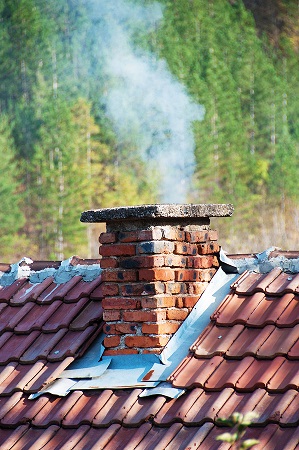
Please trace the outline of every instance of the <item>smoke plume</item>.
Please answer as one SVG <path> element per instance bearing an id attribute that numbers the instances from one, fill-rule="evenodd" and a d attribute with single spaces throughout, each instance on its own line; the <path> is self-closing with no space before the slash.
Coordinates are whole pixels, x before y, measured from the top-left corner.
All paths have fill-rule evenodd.
<path id="1" fill-rule="evenodd" d="M 163 20 L 163 9 L 159 3 L 154 3 L 143 6 L 129 0 L 93 0 L 92 17 L 95 27 L 98 56 L 101 60 L 101 66 L 106 80 L 105 93 L 102 99 L 106 113 L 113 126 L 119 142 L 128 143 L 139 151 L 145 162 L 159 171 L 161 202 L 178 203 L 186 201 L 195 164 L 194 151 L 194 140 L 192 130 L 192 121 L 202 120 L 204 112 L 203 107 L 191 101 L 184 88 L 171 74 L 166 63 L 153 54 L 133 44 L 136 34 L 149 32 Z"/>

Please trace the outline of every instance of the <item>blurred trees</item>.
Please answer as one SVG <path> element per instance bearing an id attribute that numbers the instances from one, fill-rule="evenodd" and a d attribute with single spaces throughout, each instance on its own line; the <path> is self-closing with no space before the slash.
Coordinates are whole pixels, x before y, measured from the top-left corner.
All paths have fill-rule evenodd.
<path id="1" fill-rule="evenodd" d="M 29 257 L 62 259 L 75 253 L 87 254 L 86 226 L 79 223 L 80 212 L 89 208 L 160 201 L 157 190 L 158 168 L 143 160 L 137 148 L 126 142 L 118 142 L 107 117 L 102 99 L 109 84 L 102 71 L 103 62 L 95 36 L 97 23 L 93 23 L 91 8 L 96 6 L 96 1 L 82 0 L 0 0 L 0 144 L 1 160 L 0 196 L 2 204 L 0 235 L 0 255 L 14 259 L 27 252 Z M 299 81 L 298 58 L 298 24 L 294 2 L 281 1 L 265 2 L 263 13 L 258 14 L 256 2 L 244 1 L 162 0 L 164 20 L 151 34 L 142 29 L 136 34 L 135 45 L 148 49 L 167 61 L 169 69 L 186 88 L 191 98 L 205 107 L 205 120 L 193 124 L 196 143 L 193 187 L 186 202 L 232 202 L 236 209 L 234 219 L 220 223 L 222 239 L 230 251 L 261 250 L 268 245 L 284 242 L 287 246 L 299 244 L 293 233 L 299 222 L 299 124 L 298 115 Z M 152 0 L 142 0 L 143 5 L 152 4 Z"/>

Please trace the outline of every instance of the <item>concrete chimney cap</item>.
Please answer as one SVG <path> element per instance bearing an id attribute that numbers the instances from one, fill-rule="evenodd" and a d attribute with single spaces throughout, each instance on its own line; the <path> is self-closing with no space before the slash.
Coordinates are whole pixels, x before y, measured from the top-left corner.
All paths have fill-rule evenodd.
<path id="1" fill-rule="evenodd" d="M 107 208 L 84 211 L 81 215 L 81 222 L 91 223 L 95 223 L 124 220 L 132 220 L 153 219 L 158 218 L 163 219 L 172 218 L 170 219 L 179 218 L 187 219 L 198 218 L 223 217 L 228 217 L 233 214 L 234 208 L 232 204 L 153 204 L 149 205 L 145 205 L 121 207 Z"/>

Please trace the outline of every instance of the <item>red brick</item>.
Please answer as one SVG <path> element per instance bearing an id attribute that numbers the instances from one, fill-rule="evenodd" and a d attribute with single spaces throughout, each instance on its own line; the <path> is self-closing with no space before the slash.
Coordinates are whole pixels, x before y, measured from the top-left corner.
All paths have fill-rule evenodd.
<path id="1" fill-rule="evenodd" d="M 142 350 L 142 354 L 155 354 L 157 355 L 161 353 L 163 349 L 164 348 L 146 348 Z M 170 338 L 169 336 L 168 341 Z"/>
<path id="2" fill-rule="evenodd" d="M 167 319 L 170 320 L 178 320 L 183 321 L 188 315 L 188 311 L 174 308 L 175 309 L 171 309 L 167 310 Z"/>
<path id="3" fill-rule="evenodd" d="M 118 267 L 118 260 L 115 258 L 102 258 L 100 261 L 100 265 L 102 269 L 110 268 L 114 268 Z"/>
<path id="4" fill-rule="evenodd" d="M 166 316 L 166 310 L 147 310 L 149 311 L 141 310 L 137 310 L 135 311 L 123 311 L 123 320 L 126 322 L 157 322 L 165 320 Z"/>
<path id="5" fill-rule="evenodd" d="M 166 288 L 166 293 L 169 294 L 183 294 L 187 293 L 187 290 L 186 283 L 180 282 L 169 282 L 165 284 Z"/>
<path id="6" fill-rule="evenodd" d="M 175 251 L 173 251 L 177 254 L 188 255 L 192 255 L 196 256 L 198 254 L 197 245 L 184 242 L 178 242 L 176 243 L 175 244 Z"/>
<path id="7" fill-rule="evenodd" d="M 197 302 L 199 298 L 199 296 L 197 295 L 193 296 L 188 296 L 183 298 L 183 301 L 184 307 L 191 308 L 193 308 Z"/>
<path id="8" fill-rule="evenodd" d="M 204 292 L 208 285 L 208 282 L 202 282 L 198 283 L 188 283 L 187 287 L 188 289 L 188 294 L 196 294 L 200 295 Z"/>
<path id="9" fill-rule="evenodd" d="M 120 343 L 120 336 L 108 336 L 104 338 L 104 342 L 103 342 L 105 347 L 107 348 L 114 347 L 118 346 Z"/>
<path id="10" fill-rule="evenodd" d="M 210 281 L 216 272 L 216 269 L 214 268 L 210 268 L 212 269 L 202 269 L 201 272 L 200 281 L 204 282 L 206 281 Z"/>
<path id="11" fill-rule="evenodd" d="M 119 263 L 120 267 L 128 269 L 139 268 L 148 268 L 161 267 L 165 265 L 164 256 L 154 255 L 156 256 L 149 255 L 145 255 L 147 256 L 136 256 L 128 258 L 122 258 Z"/>
<path id="12" fill-rule="evenodd" d="M 141 242 L 137 247 L 137 249 L 138 253 L 142 254 L 146 253 L 147 254 L 166 254 L 173 253 L 174 251 L 174 243 L 169 241 L 148 241 L 146 242 Z"/>
<path id="13" fill-rule="evenodd" d="M 165 334 L 173 334 L 176 332 L 180 325 L 180 323 L 174 322 L 167 322 L 162 324 L 144 323 L 142 326 L 142 332 L 145 334 L 160 334 L 158 335 Z"/>
<path id="14" fill-rule="evenodd" d="M 121 312 L 118 310 L 104 310 L 103 313 L 103 320 L 106 322 L 110 322 L 119 321 L 121 318 Z"/>
<path id="15" fill-rule="evenodd" d="M 128 348 L 124 349 L 115 349 L 105 350 L 104 352 L 104 356 L 111 356 L 124 355 L 133 354 L 137 354 L 139 353 L 137 349 L 129 348 L 131 349 Z"/>
<path id="16" fill-rule="evenodd" d="M 168 255 L 164 257 L 165 262 L 165 266 L 174 267 L 186 267 L 187 265 L 187 258 L 186 256 L 174 255 Z"/>
<path id="17" fill-rule="evenodd" d="M 209 254 L 213 254 L 218 253 L 220 249 L 218 243 L 215 241 L 211 242 L 210 242 L 198 245 L 198 254 L 203 255 Z"/>
<path id="18" fill-rule="evenodd" d="M 218 235 L 217 231 L 213 230 L 199 230 L 197 231 L 186 231 L 186 241 L 192 243 L 203 243 L 209 241 L 215 241 L 218 239 Z"/>
<path id="19" fill-rule="evenodd" d="M 172 269 L 164 268 L 155 268 L 151 269 L 143 269 L 139 270 L 139 280 L 142 281 L 173 281 L 175 277 L 174 271 Z"/>
<path id="20" fill-rule="evenodd" d="M 170 339 L 168 337 L 160 336 L 128 336 L 126 337 L 125 338 L 125 345 L 129 347 L 138 348 L 164 347 Z"/>
<path id="21" fill-rule="evenodd" d="M 155 297 L 146 297 L 143 299 L 141 299 L 141 307 L 146 309 L 153 308 L 151 309 L 160 308 L 167 308 L 175 306 L 175 297 L 173 296 L 157 296 Z"/>
<path id="22" fill-rule="evenodd" d="M 178 281 L 190 281 L 195 282 L 202 281 L 201 277 L 202 275 L 202 270 L 200 269 L 180 269 L 175 271 L 175 280 Z"/>
<path id="23" fill-rule="evenodd" d="M 119 241 L 122 242 L 136 242 L 138 238 L 138 232 L 136 231 L 129 231 L 127 232 L 119 232 L 118 237 Z"/>
<path id="24" fill-rule="evenodd" d="M 174 226 L 166 226 L 162 228 L 163 236 L 164 239 L 176 241 L 184 241 L 185 239 L 185 232 L 182 230 Z"/>
<path id="25" fill-rule="evenodd" d="M 115 233 L 110 233 L 102 232 L 99 238 L 99 242 L 103 244 L 115 243 L 117 240 L 117 234 Z"/>
<path id="26" fill-rule="evenodd" d="M 184 303 L 184 297 L 177 297 L 176 300 L 174 307 L 175 306 L 178 308 L 183 308 L 185 306 Z"/>
<path id="27" fill-rule="evenodd" d="M 165 291 L 165 284 L 157 281 L 158 282 L 152 283 L 137 283 L 125 284 L 121 286 L 121 294 L 124 296 L 136 296 L 140 295 L 141 296 L 150 295 L 163 294 Z"/>
<path id="28" fill-rule="evenodd" d="M 102 301 L 102 305 L 105 311 L 106 310 L 111 310 L 113 309 L 118 310 L 139 309 L 140 309 L 140 303 L 138 300 L 134 299 L 119 297 L 107 297 L 109 298 L 104 298 Z"/>
<path id="29" fill-rule="evenodd" d="M 105 244 L 107 245 L 102 245 L 99 250 L 101 255 L 105 257 L 118 256 L 132 256 L 136 254 L 136 246 L 133 244 Z"/>
<path id="30" fill-rule="evenodd" d="M 137 272 L 134 270 L 127 270 L 111 269 L 107 269 L 103 271 L 102 276 L 102 280 L 105 281 L 123 282 L 134 281 L 132 282 L 137 281 Z"/>
<path id="31" fill-rule="evenodd" d="M 107 335 L 128 334 L 136 334 L 138 328 L 138 324 L 128 323 L 118 323 L 110 324 L 110 323 L 104 325 L 104 333 L 109 334 Z"/>
<path id="32" fill-rule="evenodd" d="M 104 283 L 102 286 L 102 292 L 103 296 L 114 296 L 119 294 L 119 288 L 118 284 L 114 283 Z"/>
<path id="33" fill-rule="evenodd" d="M 217 257 L 212 255 L 203 255 L 205 256 L 201 256 L 189 257 L 188 261 L 188 265 L 189 267 L 200 268 L 204 268 L 219 267 L 219 262 Z"/>
<path id="34" fill-rule="evenodd" d="M 162 232 L 160 228 L 158 227 L 156 227 L 151 230 L 142 230 L 138 232 L 138 240 L 141 241 L 160 240 L 162 239 Z"/>

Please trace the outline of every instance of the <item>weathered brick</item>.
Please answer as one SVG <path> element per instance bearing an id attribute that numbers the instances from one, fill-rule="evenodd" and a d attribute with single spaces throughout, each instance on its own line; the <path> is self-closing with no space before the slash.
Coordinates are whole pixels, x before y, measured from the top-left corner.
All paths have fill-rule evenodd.
<path id="1" fill-rule="evenodd" d="M 183 294 L 187 293 L 187 290 L 186 283 L 180 282 L 169 282 L 165 285 L 166 288 L 165 293 L 168 294 Z"/>
<path id="2" fill-rule="evenodd" d="M 187 255 L 194 255 L 194 256 L 198 254 L 198 249 L 196 244 L 192 244 L 184 242 L 176 242 L 175 244 L 175 248 L 174 253 L 178 254 Z"/>
<path id="3" fill-rule="evenodd" d="M 146 242 L 141 242 L 137 247 L 137 251 L 141 254 L 147 253 L 148 254 L 161 254 L 166 253 L 166 254 L 175 252 L 174 251 L 174 243 L 169 241 L 150 241 Z"/>
<path id="4" fill-rule="evenodd" d="M 103 296 L 115 296 L 119 294 L 119 285 L 115 283 L 103 283 L 102 286 L 102 292 Z"/>
<path id="5" fill-rule="evenodd" d="M 100 261 L 100 265 L 102 269 L 111 268 L 117 268 L 118 266 L 118 260 L 116 258 L 110 257 L 112 258 L 102 258 Z"/>
<path id="6" fill-rule="evenodd" d="M 174 320 L 183 321 L 188 315 L 188 310 L 174 308 L 172 309 L 167 310 L 167 319 L 170 320 Z"/>
<path id="7" fill-rule="evenodd" d="M 109 269 L 105 269 L 107 270 L 103 271 L 102 278 L 103 281 L 120 282 L 124 282 L 133 281 L 131 282 L 137 281 L 137 272 L 134 270 L 129 270 Z"/>
<path id="8" fill-rule="evenodd" d="M 166 310 L 161 310 L 163 311 L 157 310 L 147 310 L 149 311 L 143 310 L 138 310 L 134 311 L 123 311 L 123 320 L 126 322 L 157 322 L 165 320 L 166 316 Z"/>
<path id="9" fill-rule="evenodd" d="M 193 308 L 198 301 L 199 298 L 198 295 L 193 295 L 195 296 L 187 296 L 183 298 L 183 306 L 187 308 Z"/>
<path id="10" fill-rule="evenodd" d="M 174 267 L 186 267 L 187 265 L 187 257 L 185 256 L 175 255 L 171 254 L 164 257 L 165 265 L 165 266 Z"/>
<path id="11" fill-rule="evenodd" d="M 209 242 L 201 244 L 198 244 L 198 254 L 203 255 L 210 254 L 214 254 L 218 253 L 220 249 L 218 243 L 215 241 L 211 242 Z"/>
<path id="12" fill-rule="evenodd" d="M 178 281 L 190 281 L 195 282 L 202 281 L 202 270 L 198 269 L 177 269 L 175 272 L 175 280 Z"/>
<path id="13" fill-rule="evenodd" d="M 117 241 L 117 235 L 118 234 L 109 232 L 111 233 L 102 232 L 99 237 L 99 241 L 101 244 L 105 244 L 114 243 Z"/>
<path id="14" fill-rule="evenodd" d="M 168 337 L 160 336 L 126 336 L 125 338 L 125 342 L 126 346 L 136 348 L 136 347 L 143 348 L 160 347 L 164 347 L 170 339 Z"/>
<path id="15" fill-rule="evenodd" d="M 216 269 L 214 268 L 210 268 L 212 269 L 203 269 L 199 272 L 201 272 L 200 276 L 200 280 L 197 281 L 200 281 L 205 282 L 205 281 L 209 282 L 212 278 L 216 272 Z"/>
<path id="16" fill-rule="evenodd" d="M 126 349 L 120 348 L 116 348 L 118 349 L 111 349 L 107 350 L 107 348 L 104 352 L 104 356 L 113 356 L 124 355 L 133 354 L 137 354 L 140 352 L 136 349 L 132 348 L 124 348 Z"/>
<path id="17" fill-rule="evenodd" d="M 132 256 L 136 254 L 136 246 L 133 244 L 105 244 L 107 245 L 102 245 L 99 250 L 101 255 L 105 257 L 118 256 Z"/>
<path id="18" fill-rule="evenodd" d="M 203 243 L 209 241 L 215 241 L 218 239 L 218 235 L 216 231 L 214 230 L 199 230 L 197 231 L 186 231 L 186 241 L 192 243 Z"/>
<path id="19" fill-rule="evenodd" d="M 128 269 L 139 268 L 146 268 L 161 267 L 165 265 L 165 263 L 164 256 L 154 255 L 156 256 L 149 255 L 145 255 L 147 256 L 136 256 L 128 258 L 125 258 L 121 259 L 119 263 L 120 267 Z"/>
<path id="20" fill-rule="evenodd" d="M 128 242 L 136 242 L 138 238 L 138 233 L 137 231 L 133 231 L 123 232 L 120 231 L 118 235 L 118 240 L 123 243 Z"/>
<path id="21" fill-rule="evenodd" d="M 117 335 L 113 336 L 108 336 L 104 338 L 104 345 L 106 348 L 115 347 L 119 345 L 120 343 L 120 336 L 116 336 Z"/>
<path id="22" fill-rule="evenodd" d="M 216 269 L 212 268 L 210 269 L 180 269 L 175 271 L 175 280 L 178 281 L 188 281 L 193 282 L 210 281 L 214 275 L 216 271 Z"/>
<path id="23" fill-rule="evenodd" d="M 201 282 L 197 283 L 188 283 L 187 286 L 188 290 L 188 294 L 196 294 L 200 295 L 204 292 L 208 285 L 208 282 Z"/>
<path id="24" fill-rule="evenodd" d="M 142 299 L 141 300 L 141 307 L 147 309 L 163 308 L 167 308 L 175 306 L 175 297 L 173 296 L 156 296 L 154 297 L 146 297 Z"/>
<path id="25" fill-rule="evenodd" d="M 136 334 L 136 333 L 138 329 L 138 325 L 133 323 L 110 323 L 104 325 L 104 333 L 109 334 L 107 335 L 126 334 Z"/>
<path id="26" fill-rule="evenodd" d="M 162 239 L 162 232 L 160 227 L 156 227 L 150 230 L 142 230 L 138 232 L 138 240 L 141 241 L 145 241 L 156 240 L 158 241 Z"/>
<path id="27" fill-rule="evenodd" d="M 110 322 L 119 321 L 121 318 L 121 312 L 118 310 L 104 310 L 103 313 L 103 320 L 106 322 Z"/>
<path id="28" fill-rule="evenodd" d="M 104 298 L 102 301 L 102 305 L 105 311 L 106 310 L 121 310 L 136 309 L 140 309 L 140 301 L 134 299 L 119 297 L 107 297 L 109 298 Z"/>
<path id="29" fill-rule="evenodd" d="M 153 354 L 158 355 L 162 352 L 163 348 L 145 348 L 142 350 L 142 354 Z M 169 341 L 170 337 L 170 335 L 168 338 Z"/>
<path id="30" fill-rule="evenodd" d="M 152 269 L 140 269 L 139 272 L 139 280 L 142 281 L 173 281 L 175 278 L 174 270 L 166 268 L 154 268 Z"/>
<path id="31" fill-rule="evenodd" d="M 162 228 L 163 238 L 168 240 L 179 241 L 184 241 L 185 239 L 185 232 L 182 230 L 176 227 L 172 226 L 163 226 Z"/>
<path id="32" fill-rule="evenodd" d="M 140 295 L 141 296 L 150 295 L 163 294 L 165 291 L 165 283 L 164 283 L 157 281 L 153 283 L 137 283 L 125 284 L 121 286 L 121 294 L 124 296 L 136 296 Z"/>
<path id="33" fill-rule="evenodd" d="M 180 323 L 174 322 L 166 322 L 161 324 L 145 323 L 142 326 L 142 332 L 145 334 L 173 334 L 176 332 L 180 325 Z"/>
<path id="34" fill-rule="evenodd" d="M 188 267 L 199 268 L 197 269 L 204 268 L 219 267 L 219 262 L 217 257 L 213 255 L 200 255 L 202 256 L 189 257 L 188 260 Z"/>

